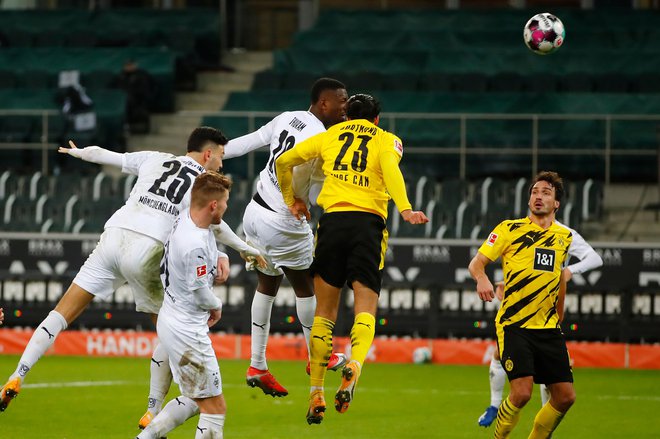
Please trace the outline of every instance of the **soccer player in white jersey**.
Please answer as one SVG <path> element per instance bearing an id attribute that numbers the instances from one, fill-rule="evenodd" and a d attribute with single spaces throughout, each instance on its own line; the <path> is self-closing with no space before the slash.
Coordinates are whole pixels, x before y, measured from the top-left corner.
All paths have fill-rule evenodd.
<path id="1" fill-rule="evenodd" d="M 345 119 L 347 92 L 344 84 L 332 78 L 321 78 L 314 83 L 311 90 L 311 104 L 308 111 L 298 111 L 284 112 L 256 131 L 229 141 L 225 149 L 225 159 L 237 157 L 266 145 L 270 147 L 270 155 L 266 166 L 260 173 L 256 192 L 245 210 L 243 224 L 247 242 L 261 251 L 268 263 L 267 268 L 257 268 L 258 282 L 251 309 L 251 362 L 246 375 L 247 384 L 252 387 L 259 387 L 266 395 L 285 396 L 289 393 L 269 372 L 266 357 L 272 307 L 282 279 L 285 274 L 296 295 L 296 310 L 309 349 L 310 330 L 313 323 L 316 305 L 312 279 L 308 271 L 313 259 L 313 233 L 307 221 L 293 218 L 283 200 L 275 169 L 275 160 L 283 153 L 302 141 Z M 314 171 L 319 175 L 318 193 L 323 180 L 323 173 L 312 162 L 298 167 L 294 171 L 294 189 L 297 197 L 308 203 Z M 333 353 L 328 364 L 328 369 L 337 370 L 346 363 L 345 355 Z M 307 368 L 309 374 L 309 362 Z"/>
<path id="2" fill-rule="evenodd" d="M 166 244 L 161 266 L 161 280 L 164 286 L 165 296 L 157 324 L 158 335 L 169 356 L 169 362 L 174 378 L 184 397 L 194 400 L 201 414 L 198 422 L 195 439 L 222 438 L 226 407 L 218 363 L 208 334 L 209 330 L 221 317 L 222 303 L 214 294 L 212 289 L 217 268 L 218 253 L 214 235 L 210 228 L 211 224 L 219 224 L 227 207 L 231 182 L 227 177 L 212 171 L 197 176 L 193 185 L 190 209 L 182 212 L 174 225 Z M 160 423 L 160 413 L 137 438 L 160 438 L 163 433 L 155 430 Z"/>
<path id="3" fill-rule="evenodd" d="M 572 231 L 573 239 L 568 251 L 569 257 L 576 257 L 579 261 L 565 267 L 562 272 L 563 276 L 568 283 L 574 274 L 580 274 L 585 272 L 602 266 L 603 262 L 600 256 L 577 231 L 564 225 L 562 225 Z M 489 427 L 496 419 L 499 407 L 502 401 L 502 396 L 506 379 L 506 373 L 502 366 L 498 350 L 494 350 L 489 369 L 489 379 L 491 395 L 491 400 L 490 404 L 478 420 L 478 425 L 484 427 Z M 560 322 L 563 318 L 565 290 L 561 290 L 557 306 Z M 550 397 L 548 389 L 544 384 L 540 384 L 542 405 L 544 405 L 549 401 Z M 504 283 L 499 281 L 496 286 L 496 299 L 503 300 Z M 556 222 L 561 225 L 557 220 Z"/>
<path id="4" fill-rule="evenodd" d="M 56 306 L 35 330 L 14 372 L 0 391 L 0 411 L 4 411 L 13 398 L 17 396 L 25 376 L 55 341 L 56 337 L 82 313 L 95 297 L 108 298 L 116 288 L 126 283 L 131 287 L 137 311 L 148 313 L 155 323 L 163 298 L 163 288 L 160 282 L 160 262 L 163 252 L 163 245 L 179 212 L 189 204 L 190 192 L 194 178 L 207 170 L 217 170 L 222 164 L 223 147 L 228 140 L 215 128 L 201 127 L 193 130 L 188 139 L 187 154 L 179 157 L 169 154 L 149 151 L 121 154 L 95 146 L 79 149 L 70 141 L 71 148 L 61 147 L 59 151 L 90 162 L 121 167 L 123 172 L 137 175 L 137 181 L 125 205 L 115 212 L 106 223 L 98 244 Z M 150 390 L 150 418 L 157 413 L 170 386 L 171 374 L 168 367 L 160 367 L 159 364 L 167 364 L 167 356 L 164 350 L 157 346 L 152 363 L 152 387 L 159 387 L 156 391 Z M 256 257 L 259 252 L 243 243 L 243 250 Z M 229 274 L 227 261 L 221 261 L 226 271 L 220 275 L 221 280 Z M 224 225 L 222 236 L 233 235 L 228 226 Z"/>

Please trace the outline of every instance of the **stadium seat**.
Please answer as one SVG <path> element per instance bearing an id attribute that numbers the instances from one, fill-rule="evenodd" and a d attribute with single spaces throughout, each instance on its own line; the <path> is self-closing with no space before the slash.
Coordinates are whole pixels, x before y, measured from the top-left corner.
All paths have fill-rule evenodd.
<path id="1" fill-rule="evenodd" d="M 17 85 L 17 81 L 14 73 L 10 70 L 0 70 L 0 89 L 9 89 L 13 88 Z"/>
<path id="2" fill-rule="evenodd" d="M 251 89 L 254 90 L 278 90 L 282 88 L 283 82 L 283 76 L 279 73 L 269 69 L 269 70 L 260 71 L 255 74 Z"/>
<path id="3" fill-rule="evenodd" d="M 590 74 L 583 72 L 572 72 L 559 77 L 559 89 L 563 92 L 591 92 L 595 88 Z"/>
<path id="4" fill-rule="evenodd" d="M 630 80 L 628 76 L 624 74 L 608 73 L 607 74 L 597 75 L 593 78 L 594 92 L 613 93 L 625 93 L 629 92 L 631 88 L 630 84 Z"/>
<path id="5" fill-rule="evenodd" d="M 522 92 L 526 87 L 526 82 L 523 76 L 516 72 L 499 72 L 488 79 L 488 90 L 494 92 Z"/>

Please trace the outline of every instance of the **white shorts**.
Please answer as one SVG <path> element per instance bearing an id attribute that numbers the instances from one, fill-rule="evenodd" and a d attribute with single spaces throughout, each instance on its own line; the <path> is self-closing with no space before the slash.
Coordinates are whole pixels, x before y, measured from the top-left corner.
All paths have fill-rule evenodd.
<path id="1" fill-rule="evenodd" d="M 158 314 L 163 301 L 163 288 L 160 277 L 160 264 L 163 254 L 163 243 L 149 236 L 122 228 L 110 227 L 103 232 L 96 247 L 83 265 L 73 281 L 77 285 L 97 297 L 107 300 L 117 288 L 127 282 L 132 290 L 137 311 Z"/>
<path id="2" fill-rule="evenodd" d="M 167 352 L 174 381 L 178 384 L 182 395 L 192 398 L 208 398 L 222 394 L 222 382 L 218 362 L 208 334 L 208 328 L 201 329 L 180 324 L 164 315 L 158 317 L 157 328 L 159 340 Z"/>
<path id="3" fill-rule="evenodd" d="M 276 276 L 283 274 L 282 267 L 298 270 L 310 268 L 313 258 L 314 235 L 307 221 L 296 220 L 290 213 L 277 213 L 263 207 L 253 200 L 247 205 L 243 219 L 243 226 L 247 243 L 261 251 L 268 264 L 266 268 L 256 268 L 267 275 Z"/>

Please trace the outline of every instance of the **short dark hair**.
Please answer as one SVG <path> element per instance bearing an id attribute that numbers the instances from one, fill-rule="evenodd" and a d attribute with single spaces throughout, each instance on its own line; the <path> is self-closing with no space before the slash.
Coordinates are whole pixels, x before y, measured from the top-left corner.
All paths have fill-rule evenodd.
<path id="1" fill-rule="evenodd" d="M 311 94 L 310 96 L 312 104 L 316 104 L 319 100 L 322 92 L 326 90 L 335 90 L 346 89 L 346 87 L 341 81 L 331 78 L 324 77 L 315 81 L 311 89 Z"/>
<path id="2" fill-rule="evenodd" d="M 535 184 L 540 181 L 545 181 L 549 183 L 555 190 L 555 199 L 561 203 L 564 193 L 564 187 L 562 179 L 557 172 L 551 171 L 540 171 L 534 178 L 529 188 L 529 195 L 531 195 L 532 190 Z"/>
<path id="3" fill-rule="evenodd" d="M 346 114 L 349 119 L 366 119 L 373 122 L 380 113 L 381 107 L 377 99 L 368 94 L 355 94 L 348 99 L 346 107 Z"/>
<path id="4" fill-rule="evenodd" d="M 220 145 L 225 145 L 228 141 L 224 134 L 219 130 L 213 127 L 203 126 L 194 129 L 188 138 L 187 147 L 187 152 L 201 152 L 206 144 L 210 142 Z"/>

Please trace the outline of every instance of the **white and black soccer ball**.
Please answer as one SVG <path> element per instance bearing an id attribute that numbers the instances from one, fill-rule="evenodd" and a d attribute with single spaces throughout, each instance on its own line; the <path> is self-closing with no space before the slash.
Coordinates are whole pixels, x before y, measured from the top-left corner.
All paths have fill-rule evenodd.
<path id="1" fill-rule="evenodd" d="M 548 13 L 541 13 L 535 15 L 529 19 L 524 28 L 524 41 L 528 48 L 537 54 L 544 55 L 549 54 L 557 50 L 563 45 L 565 36 L 565 29 L 563 24 L 559 18 L 552 14 Z"/>
<path id="2" fill-rule="evenodd" d="M 431 350 L 427 347 L 419 347 L 414 349 L 412 355 L 412 359 L 415 364 L 423 364 L 431 362 L 432 354 Z"/>

